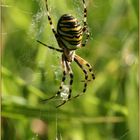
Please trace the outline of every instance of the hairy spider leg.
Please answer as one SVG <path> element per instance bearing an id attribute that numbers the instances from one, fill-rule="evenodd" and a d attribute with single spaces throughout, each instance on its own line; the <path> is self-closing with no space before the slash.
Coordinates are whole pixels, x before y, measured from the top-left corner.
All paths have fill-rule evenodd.
<path id="1" fill-rule="evenodd" d="M 86 38 L 83 44 L 82 43 L 82 47 L 85 47 L 89 39 L 89 34 L 90 36 L 89 31 L 87 25 L 87 10 L 85 0 L 83 0 L 84 10 L 84 22 L 83 20 L 84 23 L 83 32 L 86 32 Z"/>
<path id="2" fill-rule="evenodd" d="M 45 46 L 45 47 L 49 47 L 48 48 L 59 52 L 63 52 L 63 50 L 55 48 L 51 46 L 45 44 L 38 40 L 36 40 L 37 42 Z"/>
<path id="3" fill-rule="evenodd" d="M 70 78 L 69 87 L 69 94 L 68 92 L 69 96 L 68 94 L 68 99 L 63 101 L 61 104 L 56 107 L 57 108 L 65 104 L 65 103 L 71 99 L 72 86 L 73 82 L 73 73 L 71 68 L 71 64 L 70 66 L 71 62 L 66 61 L 65 60 L 66 64 Z"/>

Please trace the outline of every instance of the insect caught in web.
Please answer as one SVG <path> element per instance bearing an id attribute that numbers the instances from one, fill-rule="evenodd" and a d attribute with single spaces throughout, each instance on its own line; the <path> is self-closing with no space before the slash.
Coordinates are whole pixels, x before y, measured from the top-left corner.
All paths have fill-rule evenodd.
<path id="1" fill-rule="evenodd" d="M 81 0 L 83 1 L 83 27 L 81 26 L 79 21 L 74 17 L 70 14 L 65 14 L 61 16 L 57 24 L 57 31 L 55 30 L 49 10 L 47 0 L 45 0 L 47 15 L 51 29 L 55 37 L 60 48 L 60 49 L 55 48 L 51 46 L 45 44 L 38 40 L 36 41 L 43 45 L 55 51 L 62 53 L 62 60 L 61 65 L 62 63 L 63 74 L 61 84 L 57 93 L 51 97 L 47 99 L 43 100 L 46 101 L 52 99 L 58 96 L 63 97 L 63 102 L 56 107 L 59 107 L 63 105 L 68 101 L 74 98 L 76 98 L 85 93 L 87 88 L 88 81 L 94 80 L 95 78 L 91 65 L 85 60 L 79 56 L 75 54 L 75 50 L 86 46 L 87 43 L 89 38 L 89 33 L 87 25 L 87 10 L 85 2 L 85 0 Z M 75 96 L 71 97 L 73 80 L 74 75 L 71 68 L 71 64 L 74 60 L 77 64 L 82 70 L 85 76 L 84 85 L 83 89 L 80 93 Z M 69 85 L 66 87 L 64 87 L 64 83 L 68 74 L 70 78 L 69 81 Z M 93 78 L 89 79 L 89 76 Z M 85 35 L 85 40 L 83 40 L 84 38 Z M 64 95 L 60 94 L 63 93 Z M 67 95 L 66 93 L 67 91 Z"/>

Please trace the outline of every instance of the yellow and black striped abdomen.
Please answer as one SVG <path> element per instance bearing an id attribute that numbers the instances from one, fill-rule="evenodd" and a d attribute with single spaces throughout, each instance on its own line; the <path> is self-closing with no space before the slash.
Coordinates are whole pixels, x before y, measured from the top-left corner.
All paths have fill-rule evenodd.
<path id="1" fill-rule="evenodd" d="M 58 22 L 57 29 L 57 31 L 61 39 L 65 45 L 68 49 L 72 50 L 76 49 L 81 46 L 83 31 L 83 30 L 80 24 L 77 19 L 72 16 L 73 15 L 68 14 L 64 14 L 63 17 L 62 15 Z"/>

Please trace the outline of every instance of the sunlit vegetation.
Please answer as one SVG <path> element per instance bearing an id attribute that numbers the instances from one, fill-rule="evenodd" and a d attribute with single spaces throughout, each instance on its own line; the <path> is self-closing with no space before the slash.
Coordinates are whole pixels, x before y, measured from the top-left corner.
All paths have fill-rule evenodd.
<path id="1" fill-rule="evenodd" d="M 59 48 L 54 37 L 47 19 L 44 0 L 24 0 L 20 1 L 10 0 L 5 0 L 2 4 L 2 69 L 2 114 L 2 140 L 52 140 L 56 139 L 63 140 L 138 140 L 138 54 L 138 0 L 86 0 L 88 12 L 88 24 L 91 36 L 89 41 L 86 47 L 78 50 L 75 52 L 90 63 L 93 67 L 96 77 L 94 81 L 88 83 L 88 89 L 86 94 L 65 104 L 65 105 L 57 109 L 55 108 L 60 102 L 59 98 L 44 103 L 40 100 L 50 97 L 56 93 L 60 84 L 62 75 L 61 62 L 61 54 L 48 49 L 36 42 L 37 39 L 47 44 Z M 82 0 L 48 0 L 51 14 L 55 26 L 60 16 L 65 13 L 70 13 L 77 17 L 81 22 L 83 18 L 83 9 Z M 73 95 L 79 93 L 83 87 L 84 76 L 82 71 L 74 62 L 72 66 L 74 74 Z"/>

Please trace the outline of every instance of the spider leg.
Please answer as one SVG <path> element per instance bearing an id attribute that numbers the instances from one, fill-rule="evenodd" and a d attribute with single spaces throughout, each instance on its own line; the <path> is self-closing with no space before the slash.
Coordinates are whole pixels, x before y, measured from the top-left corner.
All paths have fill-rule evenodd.
<path id="1" fill-rule="evenodd" d="M 86 67 L 87 65 L 88 69 L 91 74 L 93 81 L 95 78 L 95 74 L 94 76 L 93 70 L 91 66 L 87 61 L 86 63 Z"/>
<path id="2" fill-rule="evenodd" d="M 64 100 L 62 103 L 55 107 L 57 108 L 61 107 L 63 105 L 68 101 Z"/>
<path id="3" fill-rule="evenodd" d="M 83 44 L 82 43 L 82 47 L 85 47 L 89 39 L 89 34 L 90 36 L 89 31 L 87 27 L 87 10 L 85 2 L 85 0 L 83 0 L 84 10 L 84 22 L 83 20 L 84 23 L 83 32 L 86 32 L 86 38 Z"/>
<path id="4" fill-rule="evenodd" d="M 78 98 L 76 97 L 80 96 L 86 92 L 88 80 L 88 74 L 87 70 L 83 67 L 83 64 L 81 60 L 76 58 L 75 56 L 74 60 L 79 66 L 81 68 L 85 75 L 84 87 L 82 93 L 80 93 L 73 97 L 74 98 Z"/>
<path id="5" fill-rule="evenodd" d="M 94 76 L 93 70 L 90 64 L 85 60 L 79 56 L 75 54 L 75 59 L 79 61 L 78 62 L 82 65 L 85 65 L 88 69 L 91 75 L 93 80 L 95 79 L 95 74 Z M 87 80 L 90 81 L 92 80 Z"/>
<path id="6" fill-rule="evenodd" d="M 48 48 L 59 52 L 63 52 L 63 50 L 55 48 L 51 46 L 45 44 L 38 40 L 37 41 L 37 42 L 45 46 L 45 47 L 49 47 Z"/>
<path id="7" fill-rule="evenodd" d="M 64 82 L 66 78 L 66 76 L 67 70 L 65 61 L 63 55 L 62 57 L 62 64 L 63 74 L 61 82 L 61 84 L 57 93 L 49 98 L 42 100 L 45 101 L 46 101 L 54 98 L 58 96 L 58 94 L 59 96 L 63 87 Z"/>
<path id="8" fill-rule="evenodd" d="M 59 36 L 56 31 L 53 24 L 50 14 L 47 2 L 47 0 L 45 0 L 46 7 L 48 20 L 49 20 L 49 23 L 51 27 L 53 34 L 54 34 L 57 41 L 58 43 L 59 41 Z"/>
<path id="9" fill-rule="evenodd" d="M 70 65 L 71 63 L 66 61 L 66 65 L 69 73 L 70 79 L 69 85 L 69 89 L 68 98 L 65 100 L 60 104 L 55 108 L 57 108 L 63 105 L 68 101 L 71 99 L 72 86 L 73 82 L 73 73 Z"/>
<path id="10" fill-rule="evenodd" d="M 77 55 L 75 55 L 74 61 L 77 63 L 84 73 L 85 75 L 84 88 L 82 92 L 83 93 L 80 93 L 73 97 L 74 98 L 76 98 L 82 95 L 86 92 L 87 88 L 87 84 L 89 80 L 88 79 L 88 74 L 87 70 L 82 66 L 85 65 L 88 67 L 89 67 L 89 71 L 92 75 L 92 78 L 95 79 L 95 77 L 92 71 L 90 64 L 79 56 Z"/>
<path id="11" fill-rule="evenodd" d="M 72 87 L 73 81 L 73 73 L 71 68 L 71 64 L 70 66 L 71 62 L 68 62 L 66 63 L 69 73 L 70 78 L 69 87 L 70 85 L 69 90 L 69 94 L 68 99 L 71 98 Z"/>

